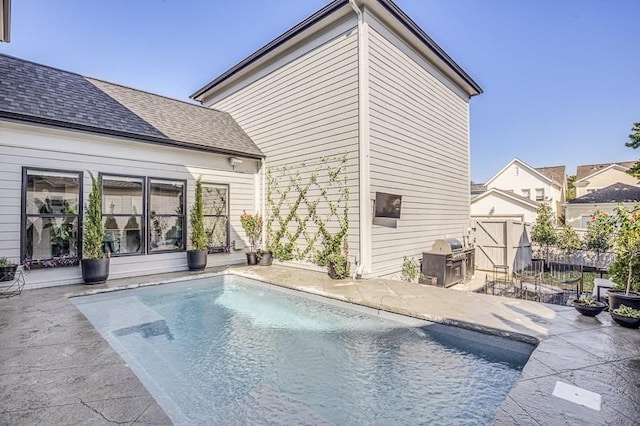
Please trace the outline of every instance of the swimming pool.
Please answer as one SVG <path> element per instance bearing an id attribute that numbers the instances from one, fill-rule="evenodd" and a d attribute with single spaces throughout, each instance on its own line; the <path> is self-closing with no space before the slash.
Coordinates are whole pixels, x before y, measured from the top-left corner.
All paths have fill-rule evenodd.
<path id="1" fill-rule="evenodd" d="M 228 275 L 171 284 L 74 298 L 73 302 L 129 365 L 175 424 L 443 424 L 490 424 L 531 353 L 533 346 L 500 338 L 397 316 L 378 317 L 374 311 L 298 293 L 232 275 Z"/>

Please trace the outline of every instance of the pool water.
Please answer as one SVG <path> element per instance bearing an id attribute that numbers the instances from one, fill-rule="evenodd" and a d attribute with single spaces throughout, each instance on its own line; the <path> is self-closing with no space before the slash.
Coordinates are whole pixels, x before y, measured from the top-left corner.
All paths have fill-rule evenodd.
<path id="1" fill-rule="evenodd" d="M 82 297 L 71 299 L 134 371 L 175 424 L 425 424 L 434 425 L 491 424 L 499 407 L 517 378 L 534 347 L 509 340 L 430 323 L 378 317 L 375 310 L 367 311 L 332 302 L 324 304 L 321 300 L 235 276 L 220 276 L 177 283 Z"/>

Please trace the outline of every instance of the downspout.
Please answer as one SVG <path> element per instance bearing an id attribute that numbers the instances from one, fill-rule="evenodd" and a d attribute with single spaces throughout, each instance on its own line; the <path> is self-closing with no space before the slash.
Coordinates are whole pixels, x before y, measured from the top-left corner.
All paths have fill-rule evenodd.
<path id="1" fill-rule="evenodd" d="M 369 49 L 368 24 L 365 19 L 365 13 L 357 5 L 355 0 L 350 0 L 349 3 L 357 15 L 358 23 L 358 82 L 359 136 L 358 150 L 359 172 L 359 243 L 360 261 L 354 276 L 360 275 L 371 272 L 372 259 L 371 228 L 370 173 L 370 152 L 369 71 Z"/>

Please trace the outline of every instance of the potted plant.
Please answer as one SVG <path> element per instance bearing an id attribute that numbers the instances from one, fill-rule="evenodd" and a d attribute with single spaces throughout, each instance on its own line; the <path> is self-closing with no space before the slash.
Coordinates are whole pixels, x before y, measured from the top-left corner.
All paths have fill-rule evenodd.
<path id="1" fill-rule="evenodd" d="M 596 301 L 594 296 L 586 294 L 582 294 L 580 298 L 573 301 L 573 306 L 581 315 L 593 317 L 597 315 L 603 311 L 607 306 L 605 303 Z"/>
<path id="2" fill-rule="evenodd" d="M 259 256 L 259 260 L 258 264 L 262 266 L 271 266 L 273 259 L 273 251 L 271 247 L 270 240 L 271 242 L 269 225 L 267 225 L 267 231 L 265 235 L 265 249 L 260 251 Z"/>
<path id="3" fill-rule="evenodd" d="M 418 260 L 411 258 L 405 256 L 403 262 L 401 272 L 401 279 L 408 282 L 413 283 L 418 283 L 421 278 L 425 278 L 420 269 L 420 263 Z"/>
<path id="4" fill-rule="evenodd" d="M 341 253 L 334 253 L 327 256 L 328 268 L 328 275 L 333 279 L 343 279 L 347 277 L 350 272 L 349 262 L 347 257 Z"/>
<path id="5" fill-rule="evenodd" d="M 7 281 L 12 281 L 14 280 L 18 265 L 10 261 L 5 257 L 0 257 L 0 282 Z"/>
<path id="6" fill-rule="evenodd" d="M 616 258 L 609 270 L 610 279 L 615 283 L 614 288 L 608 292 L 610 310 L 615 310 L 622 305 L 635 309 L 640 309 L 640 203 L 632 211 L 620 204 L 615 210 L 616 214 L 611 217 L 614 230 L 614 246 L 616 250 Z"/>
<path id="7" fill-rule="evenodd" d="M 621 304 L 618 308 L 610 312 L 612 319 L 618 324 L 624 327 L 631 328 L 640 328 L 640 310 L 629 307 Z"/>
<path id="8" fill-rule="evenodd" d="M 555 245 L 558 239 L 558 237 L 554 223 L 553 213 L 549 205 L 543 204 L 538 208 L 536 220 L 531 233 L 531 241 L 540 247 L 543 257 L 544 262 L 548 262 L 550 247 Z"/>
<path id="9" fill-rule="evenodd" d="M 83 237 L 83 250 L 81 263 L 82 275 L 84 282 L 88 284 L 95 284 L 104 283 L 107 279 L 109 274 L 110 258 L 105 255 L 103 249 L 103 241 L 105 233 L 105 229 L 102 219 L 102 199 L 100 183 L 90 172 L 92 183 L 92 188 L 87 205 L 85 207 L 85 218 Z"/>
<path id="10" fill-rule="evenodd" d="M 204 222 L 204 204 L 202 192 L 202 185 L 200 177 L 196 182 L 195 189 L 195 200 L 190 210 L 190 219 L 191 233 L 190 240 L 192 249 L 187 251 L 188 269 L 194 271 L 200 271 L 205 269 L 207 262 L 207 246 L 208 240 L 205 229 Z"/>
<path id="11" fill-rule="evenodd" d="M 246 253 L 247 259 L 247 263 L 250 265 L 256 265 L 258 261 L 256 249 L 258 244 L 259 244 L 262 231 L 262 217 L 257 213 L 253 215 L 243 210 L 243 213 L 240 218 L 241 225 L 249 240 L 250 248 L 250 252 Z"/>

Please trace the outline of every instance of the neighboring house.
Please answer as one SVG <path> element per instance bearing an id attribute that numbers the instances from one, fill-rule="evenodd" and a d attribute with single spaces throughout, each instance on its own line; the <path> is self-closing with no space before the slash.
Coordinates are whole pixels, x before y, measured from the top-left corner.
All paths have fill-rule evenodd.
<path id="1" fill-rule="evenodd" d="M 616 207 L 621 203 L 629 208 L 633 208 L 636 204 L 640 202 L 640 187 L 623 183 L 616 183 L 609 186 L 573 199 L 565 204 L 565 211 L 566 223 L 574 228 L 583 229 L 587 229 L 587 224 L 591 219 L 592 214 L 597 210 L 606 213 L 613 214 Z"/>
<path id="2" fill-rule="evenodd" d="M 244 262 L 244 253 L 232 249 L 243 247 L 239 217 L 243 210 L 254 211 L 260 205 L 256 181 L 264 155 L 229 114 L 67 72 L 0 54 L 0 197 L 0 256 L 18 260 L 29 259 L 33 267 L 25 278 L 29 287 L 81 282 L 81 272 L 76 262 L 82 251 L 80 240 L 84 206 L 91 188 L 90 172 L 102 180 L 104 218 L 107 229 L 106 245 L 112 253 L 110 278 L 115 278 L 183 270 L 187 268 L 185 251 L 189 233 L 188 210 L 194 200 L 194 182 L 200 176 L 205 184 L 206 226 L 210 233 L 210 251 L 232 252 L 209 255 L 209 265 Z M 71 263 L 70 267 L 40 268 L 56 263 Z"/>
<path id="3" fill-rule="evenodd" d="M 404 256 L 415 256 L 428 249 L 437 238 L 449 237 L 462 238 L 467 232 L 469 217 L 469 100 L 483 91 L 436 43 L 390 0 L 335 0 L 194 93 L 191 97 L 206 106 L 230 113 L 267 156 L 267 166 L 302 170 L 301 177 L 307 180 L 311 172 L 300 165 L 318 162 L 321 158 L 347 154 L 348 183 L 351 197 L 349 243 L 352 265 L 356 262 L 365 275 L 387 275 L 399 272 Z M 374 224 L 372 218 L 376 192 L 402 196 L 400 219 L 391 227 Z"/>
<path id="4" fill-rule="evenodd" d="M 541 204 L 526 197 L 519 195 L 512 191 L 507 191 L 495 188 L 491 188 L 485 192 L 478 195 L 471 199 L 471 219 L 509 219 L 531 223 L 535 222 L 537 211 Z"/>
<path id="5" fill-rule="evenodd" d="M 485 184 L 488 189 L 496 188 L 505 191 L 510 191 L 515 194 L 538 203 L 548 203 L 555 215 L 562 214 L 562 205 L 565 201 L 566 197 L 566 175 L 564 166 L 559 166 L 538 168 L 534 168 L 518 158 L 514 158 L 488 181 Z"/>
<path id="6" fill-rule="evenodd" d="M 581 165 L 577 166 L 576 178 L 574 184 L 576 191 L 576 197 L 580 197 L 587 194 L 597 191 L 616 183 L 623 183 L 629 185 L 640 185 L 640 180 L 626 173 L 635 163 L 633 160 L 628 162 L 595 164 L 591 165 Z"/>
<path id="7" fill-rule="evenodd" d="M 11 0 L 0 0 L 0 42 L 9 42 L 10 40 L 11 9 Z"/>

